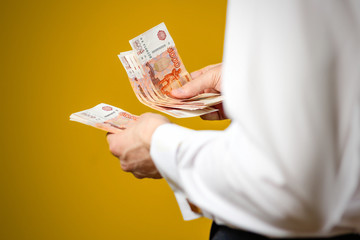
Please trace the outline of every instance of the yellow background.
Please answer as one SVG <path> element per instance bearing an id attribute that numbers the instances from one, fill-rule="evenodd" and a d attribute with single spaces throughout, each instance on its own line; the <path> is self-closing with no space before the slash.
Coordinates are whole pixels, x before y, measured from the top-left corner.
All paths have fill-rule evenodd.
<path id="1" fill-rule="evenodd" d="M 124 70 L 116 55 L 120 52 L 130 50 L 128 40 L 162 22 L 166 23 L 188 71 L 193 71 L 210 64 L 220 62 L 222 58 L 226 5 L 226 1 L 169 1 L 48 1 L 42 0 L 24 1 L 2 0 L 0 4 L 1 34 L 1 61 L 0 65 L 1 83 L 1 116 L 0 205 L 0 239 L 168 239 L 207 239 L 211 222 L 205 219 L 187 222 L 183 221 L 174 197 L 165 180 L 137 180 L 130 174 L 122 172 L 117 159 L 109 153 L 104 132 L 69 120 L 70 113 L 90 108 L 101 102 L 112 104 L 135 114 L 153 110 L 141 104 L 133 93 Z M 204 122 L 200 118 L 182 119 L 169 118 L 174 122 L 195 129 L 224 129 L 229 122 Z"/>

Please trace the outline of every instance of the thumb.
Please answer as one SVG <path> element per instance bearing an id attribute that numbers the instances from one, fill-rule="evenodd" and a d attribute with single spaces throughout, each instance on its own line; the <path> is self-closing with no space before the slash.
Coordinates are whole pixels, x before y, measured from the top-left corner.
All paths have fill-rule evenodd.
<path id="1" fill-rule="evenodd" d="M 197 95 L 201 93 L 206 89 L 213 88 L 213 81 L 212 76 L 211 76 L 207 74 L 202 74 L 202 75 L 191 81 L 187 83 L 180 88 L 175 89 L 171 91 L 171 95 L 177 98 L 189 98 Z"/>

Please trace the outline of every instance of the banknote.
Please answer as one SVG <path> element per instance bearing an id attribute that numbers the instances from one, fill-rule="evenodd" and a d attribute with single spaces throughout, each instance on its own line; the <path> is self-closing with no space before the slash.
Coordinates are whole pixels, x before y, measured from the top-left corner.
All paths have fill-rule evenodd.
<path id="1" fill-rule="evenodd" d="M 212 112 L 217 110 L 209 107 L 199 102 L 194 103 L 177 100 L 172 101 L 161 99 L 154 91 L 151 95 L 151 88 L 146 87 L 143 80 L 144 76 L 140 74 L 139 70 L 141 67 L 140 65 L 136 65 L 132 51 L 128 51 L 119 55 L 120 60 L 123 64 L 128 74 L 129 79 L 132 87 L 139 101 L 148 106 L 154 109 L 168 114 L 174 117 L 181 118 L 192 117 L 201 115 Z M 211 98 L 214 95 L 208 94 Z"/>
<path id="2" fill-rule="evenodd" d="M 143 70 L 147 72 L 151 80 L 150 82 L 155 89 L 155 90 L 164 95 L 169 95 L 172 89 L 178 88 L 191 80 L 190 75 L 187 71 L 181 59 L 174 42 L 164 23 L 160 23 L 160 24 L 134 38 L 129 41 L 132 48 L 135 52 L 138 58 L 140 65 L 143 66 Z"/>
<path id="3" fill-rule="evenodd" d="M 153 102 L 167 106 L 172 106 L 176 108 L 176 104 L 179 104 L 178 108 L 183 109 L 193 110 L 205 108 L 208 106 L 218 104 L 222 100 L 219 94 L 209 93 L 201 94 L 197 96 L 193 97 L 189 99 L 176 99 L 161 95 L 158 91 L 153 91 L 152 83 L 158 81 L 153 81 L 148 77 L 154 74 L 148 75 L 141 70 L 142 66 L 136 60 L 136 56 L 134 51 L 130 51 L 119 54 L 119 57 L 127 73 L 133 88 L 136 95 L 140 95 L 144 97 L 147 101 Z"/>
<path id="4" fill-rule="evenodd" d="M 119 108 L 113 106 L 105 103 L 100 103 L 94 107 L 89 109 L 74 113 L 70 115 L 70 120 L 82 123 L 105 131 L 114 133 L 119 132 L 127 128 L 129 123 L 138 119 L 138 116 L 132 114 Z"/>
<path id="5" fill-rule="evenodd" d="M 135 94 L 140 102 L 152 108 L 163 112 L 175 117 L 189 117 L 202 115 L 217 110 L 211 106 L 221 103 L 222 97 L 217 94 L 211 94 L 207 93 L 199 95 L 189 99 L 177 99 L 171 96 L 170 92 L 175 89 L 180 87 L 192 80 L 183 63 L 173 40 L 164 23 L 162 23 L 129 41 L 133 50 L 120 53 L 118 56 L 125 69 Z M 184 111 L 182 115 L 180 111 Z"/>

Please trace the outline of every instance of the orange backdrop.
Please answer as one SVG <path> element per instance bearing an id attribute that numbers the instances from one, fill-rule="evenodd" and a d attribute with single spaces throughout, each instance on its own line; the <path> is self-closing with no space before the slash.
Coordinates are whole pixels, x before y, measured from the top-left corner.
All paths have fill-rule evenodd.
<path id="1" fill-rule="evenodd" d="M 104 132 L 69 120 L 70 114 L 96 105 L 102 102 L 114 105 L 135 114 L 151 111 L 155 111 L 141 104 L 133 93 L 117 54 L 122 51 L 130 50 L 129 40 L 161 22 L 165 22 L 175 42 L 186 67 L 190 71 L 221 61 L 225 24 L 226 0 L 178 1 L 163 0 L 141 1 L 86 1 L 72 0 L 56 1 L 34 0 L 16 1 L 2 0 L 0 4 L 1 44 L 1 99 L 0 220 L 0 239 L 53 239 L 107 239 L 207 239 L 211 221 L 204 219 L 187 222 L 183 221 L 174 197 L 165 180 L 137 180 L 130 174 L 121 171 L 118 160 L 109 153 Z M 224 129 L 230 122 L 204 122 L 200 118 L 182 119 L 169 118 L 174 122 L 193 129 Z"/>

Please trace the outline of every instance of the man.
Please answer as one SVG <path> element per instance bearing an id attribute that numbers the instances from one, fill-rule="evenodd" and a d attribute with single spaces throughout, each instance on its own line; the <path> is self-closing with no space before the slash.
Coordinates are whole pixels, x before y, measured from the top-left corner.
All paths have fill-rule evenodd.
<path id="1" fill-rule="evenodd" d="M 224 131 L 193 131 L 170 123 L 165 117 L 155 114 L 145 114 L 121 134 L 108 134 L 109 150 L 119 158 L 123 170 L 131 172 L 137 177 L 165 178 L 173 190 L 185 219 L 190 219 L 199 215 L 192 212 L 187 200 L 199 207 L 202 215 L 214 220 L 217 224 L 213 229 L 212 239 L 267 239 L 263 236 L 282 238 L 312 238 L 359 239 L 360 225 L 360 1 L 251 0 L 247 1 L 229 1 L 228 8 L 223 65 L 213 65 L 192 74 L 194 80 L 172 94 L 177 98 L 189 97 L 204 91 L 220 91 L 224 96 L 225 114 L 232 119 L 231 125 Z M 216 115 L 212 114 L 204 118 L 225 118 L 221 111 Z"/>

